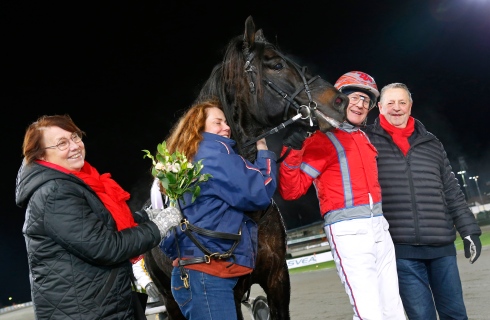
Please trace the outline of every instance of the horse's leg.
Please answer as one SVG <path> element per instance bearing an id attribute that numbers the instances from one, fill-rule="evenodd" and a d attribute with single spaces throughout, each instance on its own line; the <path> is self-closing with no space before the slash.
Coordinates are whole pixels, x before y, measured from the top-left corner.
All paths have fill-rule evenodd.
<path id="1" fill-rule="evenodd" d="M 246 293 L 251 286 L 251 279 L 250 275 L 244 275 L 239 278 L 237 283 L 234 289 L 234 296 L 235 304 L 237 312 L 237 319 L 239 320 L 243 320 L 244 318 L 242 311 L 242 302 L 244 294 Z"/>
<path id="2" fill-rule="evenodd" d="M 290 302 L 290 283 L 289 274 L 287 269 L 287 263 L 283 263 L 285 264 L 282 266 L 275 267 L 275 272 L 271 273 L 271 274 L 268 280 L 268 284 L 264 291 L 266 293 L 271 316 L 271 320 L 289 320 L 290 318 L 289 306 Z"/>
<path id="3" fill-rule="evenodd" d="M 282 217 L 276 205 L 274 203 L 274 210 L 267 215 L 264 220 L 259 223 L 259 252 L 256 267 L 254 271 L 254 283 L 258 283 L 263 289 L 267 296 L 268 303 L 272 320 L 286 320 L 290 319 L 289 307 L 290 301 L 290 282 L 289 273 L 286 260 L 286 231 Z"/>
<path id="4" fill-rule="evenodd" d="M 164 298 L 164 303 L 170 320 L 186 320 L 182 313 L 171 292 L 171 271 L 173 268 L 171 262 L 158 247 L 156 247 L 144 254 L 145 266 L 151 278 Z"/>

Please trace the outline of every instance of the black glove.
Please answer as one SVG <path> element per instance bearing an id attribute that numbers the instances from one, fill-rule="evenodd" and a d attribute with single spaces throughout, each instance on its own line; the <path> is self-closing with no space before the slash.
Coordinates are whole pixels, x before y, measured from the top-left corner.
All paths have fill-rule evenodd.
<path id="1" fill-rule="evenodd" d="M 482 245 L 480 239 L 478 235 L 469 235 L 463 238 L 464 245 L 465 257 L 469 259 L 470 263 L 474 263 L 477 260 L 481 253 Z"/>
<path id="2" fill-rule="evenodd" d="M 290 147 L 294 149 L 299 150 L 301 149 L 304 141 L 308 136 L 308 134 L 307 130 L 303 126 L 291 124 L 287 129 L 283 137 L 283 145 Z"/>
<path id="3" fill-rule="evenodd" d="M 146 286 L 145 288 L 146 292 L 147 293 L 149 297 L 153 298 L 155 300 L 159 300 L 159 296 L 160 294 L 156 286 L 153 282 L 149 282 Z"/>

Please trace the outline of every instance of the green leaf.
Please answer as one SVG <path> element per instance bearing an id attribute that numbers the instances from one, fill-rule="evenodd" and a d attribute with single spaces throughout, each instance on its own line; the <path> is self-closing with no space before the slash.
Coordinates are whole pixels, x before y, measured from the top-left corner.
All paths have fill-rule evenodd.
<path id="1" fill-rule="evenodd" d="M 157 172 L 156 177 L 160 180 L 162 181 L 163 180 L 169 181 L 168 180 L 166 177 L 166 174 L 164 172 L 160 171 L 159 172 L 154 169 Z"/>
<path id="2" fill-rule="evenodd" d="M 163 163 L 165 163 L 165 159 L 163 155 L 159 154 L 157 154 L 156 157 L 157 161 Z"/>
<path id="3" fill-rule="evenodd" d="M 157 150 L 159 154 L 165 154 L 166 146 L 166 141 L 161 142 L 163 143 L 157 145 Z"/>
<path id="4" fill-rule="evenodd" d="M 167 174 L 166 172 L 166 177 L 168 180 L 170 184 L 176 184 L 177 182 L 177 181 L 176 177 L 174 173 L 168 172 Z"/>
<path id="5" fill-rule="evenodd" d="M 200 186 L 196 186 L 193 193 L 191 203 L 193 203 L 200 194 L 201 189 Z"/>
<path id="6" fill-rule="evenodd" d="M 199 182 L 204 182 L 210 180 L 208 179 L 213 177 L 212 176 L 211 174 L 204 174 L 199 177 Z"/>
<path id="7" fill-rule="evenodd" d="M 166 190 L 170 189 L 169 188 L 169 183 L 168 179 L 167 179 L 163 177 L 164 178 L 159 178 L 163 188 Z"/>
<path id="8" fill-rule="evenodd" d="M 194 176 L 194 171 L 190 170 L 187 172 L 187 177 L 188 181 L 192 181 L 195 175 Z"/>

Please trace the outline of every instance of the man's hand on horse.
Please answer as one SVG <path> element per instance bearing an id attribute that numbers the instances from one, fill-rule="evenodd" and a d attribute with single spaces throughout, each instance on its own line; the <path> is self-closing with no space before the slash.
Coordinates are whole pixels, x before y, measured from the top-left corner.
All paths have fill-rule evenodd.
<path id="1" fill-rule="evenodd" d="M 293 124 L 288 127 L 287 128 L 285 133 L 283 137 L 283 145 L 288 146 L 286 147 L 291 147 L 292 149 L 299 150 L 301 149 L 304 141 L 309 135 L 309 134 L 305 127 L 304 127 L 300 125 Z"/>

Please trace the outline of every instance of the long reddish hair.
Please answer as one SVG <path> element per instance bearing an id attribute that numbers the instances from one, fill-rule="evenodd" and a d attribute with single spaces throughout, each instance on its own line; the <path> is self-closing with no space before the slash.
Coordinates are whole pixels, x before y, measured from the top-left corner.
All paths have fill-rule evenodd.
<path id="1" fill-rule="evenodd" d="M 172 152 L 178 151 L 186 155 L 186 156 L 191 162 L 198 150 L 199 144 L 203 138 L 201 135 L 205 128 L 205 123 L 207 116 L 207 110 L 216 107 L 222 109 L 222 108 L 217 99 L 212 98 L 204 101 L 199 102 L 191 106 L 180 118 L 176 124 L 171 130 L 169 135 L 166 140 L 167 148 L 171 154 Z"/>

